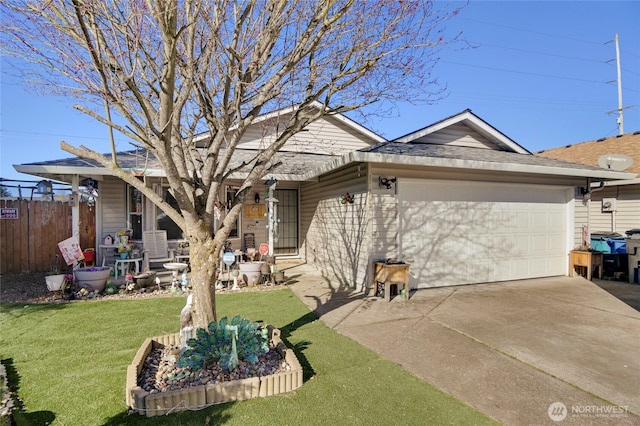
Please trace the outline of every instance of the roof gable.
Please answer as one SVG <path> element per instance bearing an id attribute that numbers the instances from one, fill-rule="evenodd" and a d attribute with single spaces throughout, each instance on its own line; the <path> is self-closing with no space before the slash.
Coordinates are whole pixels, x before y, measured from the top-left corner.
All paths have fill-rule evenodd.
<path id="1" fill-rule="evenodd" d="M 632 166 L 625 172 L 640 174 L 640 131 L 623 135 L 600 139 L 546 150 L 536 153 L 538 156 L 568 161 L 595 166 L 598 166 L 598 159 L 602 156 L 608 154 L 623 154 L 629 156 L 634 160 Z"/>
<path id="2" fill-rule="evenodd" d="M 386 141 L 386 139 L 340 113 L 335 113 L 323 116 L 307 125 L 302 132 L 295 133 L 279 151 L 292 152 L 337 155 L 368 147 Z M 239 143 L 238 147 L 244 149 L 263 149 L 273 143 L 286 126 L 291 116 L 296 110 L 298 106 L 281 109 L 256 118 L 246 131 Z M 206 146 L 208 142 L 208 133 L 204 133 L 196 137 L 197 146 L 201 148 Z M 316 108 L 321 108 L 324 106 L 317 101 L 311 105 Z M 236 130 L 232 128 L 230 132 Z"/>
<path id="3" fill-rule="evenodd" d="M 356 150 L 369 147 L 384 141 L 384 139 L 349 120 L 345 120 L 343 116 L 330 115 L 322 117 L 309 124 L 302 132 L 297 133 L 291 137 L 280 151 L 287 152 L 299 152 L 332 155 L 339 155 Z M 245 149 L 262 149 L 273 143 L 286 124 L 288 117 L 277 117 L 253 125 L 247 131 L 240 142 L 239 147 Z"/>
<path id="4" fill-rule="evenodd" d="M 396 139 L 394 142 L 399 142 L 417 144 L 432 144 L 469 147 L 511 152 L 523 154 L 530 154 L 527 150 L 467 109 L 462 112 L 449 117 L 416 131 Z"/>

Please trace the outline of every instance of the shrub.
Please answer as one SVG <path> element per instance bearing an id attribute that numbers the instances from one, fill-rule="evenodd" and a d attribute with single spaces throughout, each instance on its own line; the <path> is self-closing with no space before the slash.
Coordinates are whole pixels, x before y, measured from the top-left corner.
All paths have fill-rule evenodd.
<path id="1" fill-rule="evenodd" d="M 229 321 L 225 316 L 217 322 L 213 320 L 206 329 L 200 327 L 196 332 L 196 337 L 186 341 L 189 348 L 182 353 L 178 359 L 177 366 L 181 368 L 190 368 L 193 372 L 207 366 L 216 363 L 225 371 L 230 371 L 237 367 L 237 360 L 243 360 L 249 363 L 256 363 L 260 354 L 268 352 L 269 348 L 267 337 L 263 334 L 259 324 L 237 315 Z M 233 347 L 233 336 L 236 332 L 233 326 L 237 326 L 236 349 L 234 354 Z"/>

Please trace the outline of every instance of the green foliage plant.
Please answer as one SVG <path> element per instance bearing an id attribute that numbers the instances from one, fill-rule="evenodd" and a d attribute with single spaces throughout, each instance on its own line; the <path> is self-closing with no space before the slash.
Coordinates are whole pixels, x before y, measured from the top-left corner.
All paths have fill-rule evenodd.
<path id="1" fill-rule="evenodd" d="M 180 355 L 176 366 L 182 368 L 190 368 L 193 372 L 205 367 L 216 363 L 225 371 L 231 371 L 237 364 L 234 360 L 243 360 L 249 363 L 256 363 L 260 354 L 269 352 L 268 339 L 263 333 L 259 324 L 237 315 L 230 320 L 225 316 L 219 320 L 210 322 L 207 329 L 201 328 L 197 329 L 195 338 L 191 338 L 187 342 L 189 348 Z M 231 329 L 226 326 L 237 326 L 236 348 L 237 358 L 232 349 L 235 329 Z"/>

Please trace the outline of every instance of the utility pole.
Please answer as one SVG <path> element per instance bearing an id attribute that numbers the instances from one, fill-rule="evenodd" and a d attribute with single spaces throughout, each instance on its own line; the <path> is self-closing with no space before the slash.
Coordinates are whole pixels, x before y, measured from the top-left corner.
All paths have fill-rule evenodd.
<path id="1" fill-rule="evenodd" d="M 618 109 L 606 113 L 609 114 L 616 112 L 618 113 L 617 123 L 619 128 L 619 135 L 623 135 L 624 133 L 623 114 L 623 110 L 630 107 L 623 107 L 622 94 L 621 69 L 619 42 L 618 34 L 616 32 L 614 42 L 615 40 L 616 53 L 617 75 L 618 99 Z M 610 43 L 610 41 L 604 44 Z M 612 60 L 606 62 L 614 61 Z"/>

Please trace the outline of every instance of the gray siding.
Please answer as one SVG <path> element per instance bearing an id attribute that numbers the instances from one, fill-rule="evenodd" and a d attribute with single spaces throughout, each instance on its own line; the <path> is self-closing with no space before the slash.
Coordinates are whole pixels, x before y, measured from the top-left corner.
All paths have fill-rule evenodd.
<path id="1" fill-rule="evenodd" d="M 450 126 L 417 139 L 413 142 L 421 143 L 442 144 L 489 149 L 499 149 L 497 145 L 468 126 L 462 123 L 457 123 Z"/>
<path id="2" fill-rule="evenodd" d="M 590 231 L 593 233 L 599 232 L 610 233 L 614 232 L 625 236 L 625 231 L 635 228 L 640 228 L 640 185 L 619 185 L 617 186 L 607 186 L 603 189 L 592 193 L 589 211 L 589 216 Z M 580 245 L 582 225 L 587 224 L 587 207 L 582 201 L 582 196 L 577 196 L 576 201 L 575 240 L 575 246 Z M 602 198 L 616 198 L 617 208 L 615 212 L 602 212 Z"/>
<path id="3" fill-rule="evenodd" d="M 107 176 L 103 181 L 99 183 L 99 201 L 100 215 L 101 221 L 97 224 L 98 228 L 96 232 L 99 244 L 102 244 L 103 240 L 106 235 L 110 235 L 115 237 L 117 231 L 124 229 L 126 226 L 126 187 L 124 182 L 114 177 Z M 98 262 L 102 262 L 102 250 L 98 251 Z M 108 256 L 107 263 L 113 263 L 113 256 Z"/>
<path id="4" fill-rule="evenodd" d="M 367 191 L 367 173 L 365 165 L 361 165 L 359 171 L 357 164 L 321 177 L 317 182 L 303 183 L 301 191 L 301 256 L 311 263 L 331 274 L 344 286 L 361 289 L 366 283 L 368 278 L 371 246 L 371 216 L 369 206 L 369 195 Z M 354 203 L 341 204 L 340 199 L 347 192 L 354 197 Z"/>

